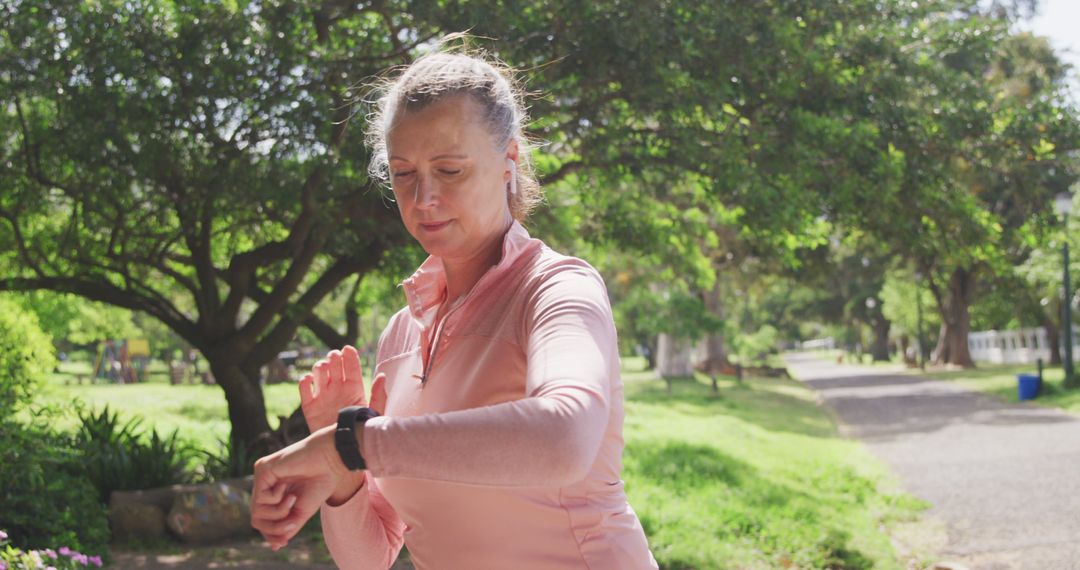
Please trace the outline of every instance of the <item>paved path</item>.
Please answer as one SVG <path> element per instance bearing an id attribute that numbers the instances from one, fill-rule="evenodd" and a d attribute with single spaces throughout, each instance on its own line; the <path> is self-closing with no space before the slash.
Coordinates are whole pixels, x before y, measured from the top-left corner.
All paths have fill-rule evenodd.
<path id="1" fill-rule="evenodd" d="M 1028 404 L 1011 404 L 947 383 L 875 368 L 838 365 L 805 353 L 788 356 L 790 373 L 816 391 L 840 420 L 842 434 L 862 440 L 870 451 L 889 464 L 910 493 L 934 505 L 928 513 L 948 526 L 948 542 L 939 557 L 964 564 L 972 570 L 1057 570 L 1080 569 L 1080 417 Z"/>

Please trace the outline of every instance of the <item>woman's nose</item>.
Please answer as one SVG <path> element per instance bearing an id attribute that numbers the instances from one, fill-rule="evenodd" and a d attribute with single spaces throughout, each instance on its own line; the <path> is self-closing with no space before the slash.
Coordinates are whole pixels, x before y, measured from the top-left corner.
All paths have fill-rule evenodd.
<path id="1" fill-rule="evenodd" d="M 416 185 L 414 189 L 414 204 L 418 207 L 430 207 L 436 205 L 438 194 L 437 184 L 428 177 L 418 176 Z"/>

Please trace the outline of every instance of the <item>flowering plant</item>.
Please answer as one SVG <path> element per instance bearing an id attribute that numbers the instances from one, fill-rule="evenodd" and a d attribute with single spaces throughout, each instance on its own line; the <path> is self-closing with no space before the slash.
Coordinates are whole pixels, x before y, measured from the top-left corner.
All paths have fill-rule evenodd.
<path id="1" fill-rule="evenodd" d="M 98 556 L 91 556 L 72 550 L 65 545 L 56 550 L 50 548 L 24 551 L 9 544 L 7 532 L 0 530 L 0 570 L 66 570 L 81 569 L 89 566 L 102 567 L 102 559 Z"/>

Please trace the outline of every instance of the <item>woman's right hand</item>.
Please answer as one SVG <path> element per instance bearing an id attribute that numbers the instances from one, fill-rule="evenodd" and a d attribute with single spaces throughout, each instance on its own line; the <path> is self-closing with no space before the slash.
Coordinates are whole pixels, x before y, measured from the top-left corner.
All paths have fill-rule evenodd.
<path id="1" fill-rule="evenodd" d="M 317 431 L 303 440 L 256 461 L 254 467 L 254 479 L 251 503 L 251 523 L 266 539 L 275 551 L 286 545 L 325 502 L 333 497 L 346 479 L 355 478 L 355 472 L 348 471 L 337 454 L 334 437 L 334 428 L 327 427 Z"/>
<path id="2" fill-rule="evenodd" d="M 359 355 L 355 348 L 347 345 L 341 351 L 335 350 L 331 351 L 326 358 L 316 363 L 309 374 L 305 375 L 299 382 L 299 386 L 302 410 L 310 432 L 314 432 L 329 425 L 336 425 L 339 409 L 349 406 L 368 406 L 363 380 Z M 385 405 L 385 389 L 383 385 L 384 376 L 379 374 L 373 385 L 371 407 L 382 413 Z"/>

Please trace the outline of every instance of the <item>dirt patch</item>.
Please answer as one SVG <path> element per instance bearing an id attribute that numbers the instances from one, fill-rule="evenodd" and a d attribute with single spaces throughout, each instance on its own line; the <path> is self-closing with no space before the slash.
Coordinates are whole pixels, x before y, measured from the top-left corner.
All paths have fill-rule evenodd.
<path id="1" fill-rule="evenodd" d="M 283 570 L 301 567 L 310 569 L 331 570 L 336 568 L 327 551 L 321 535 L 314 533 L 309 535 L 302 534 L 290 542 L 289 546 L 277 552 L 272 551 L 267 543 L 259 537 L 226 541 L 211 545 L 191 546 L 169 543 L 150 545 L 119 545 L 111 548 L 112 568 L 188 570 L 222 568 L 254 568 L 272 570 Z M 414 566 L 400 559 L 391 570 L 412 570 Z"/>

